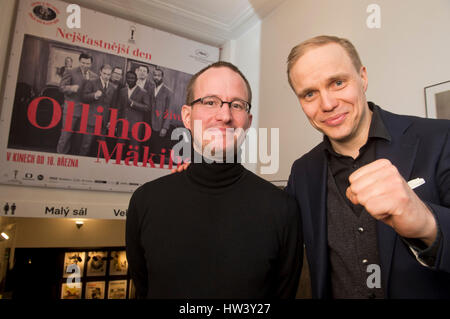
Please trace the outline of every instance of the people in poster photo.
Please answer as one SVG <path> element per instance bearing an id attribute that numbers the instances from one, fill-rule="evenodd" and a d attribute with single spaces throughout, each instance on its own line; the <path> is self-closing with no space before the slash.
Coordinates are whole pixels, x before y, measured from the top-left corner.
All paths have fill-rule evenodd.
<path id="1" fill-rule="evenodd" d="M 71 69 L 72 69 L 73 63 L 73 59 L 70 57 L 66 57 L 64 60 L 64 66 L 58 67 L 56 69 L 56 74 L 62 78 L 65 72 Z"/>
<path id="2" fill-rule="evenodd" d="M 139 161 L 133 162 L 133 166 L 140 166 L 144 158 L 150 167 L 160 167 L 159 155 L 164 148 L 164 163 L 170 163 L 170 150 L 178 141 L 171 141 L 171 132 L 182 125 L 180 110 L 185 98 L 185 89 L 190 78 L 190 74 L 157 65 L 87 49 L 52 40 L 24 35 L 24 57 L 21 61 L 16 93 L 18 101 L 14 105 L 8 142 L 8 148 L 46 152 L 59 153 L 57 159 L 63 158 L 65 154 L 105 159 L 109 162 L 126 158 L 129 151 L 132 157 L 137 152 Z M 128 84 L 125 72 L 133 72 L 136 76 L 136 86 L 147 94 L 148 102 L 136 100 L 130 111 L 131 102 L 121 96 L 121 92 Z M 26 61 L 46 59 L 40 50 L 36 50 L 36 43 L 50 51 L 47 63 L 33 65 L 35 72 L 42 72 L 48 76 L 36 78 L 24 71 L 31 66 Z M 32 100 L 38 98 L 37 94 L 27 95 L 33 88 L 47 98 L 39 102 L 32 119 L 27 111 Z M 59 121 L 47 126 L 39 125 L 56 120 L 59 110 L 63 111 Z M 138 102 L 149 106 L 144 111 L 140 110 Z M 104 161 L 93 161 L 96 166 L 103 165 Z M 116 86 L 115 93 L 111 96 L 110 91 Z M 51 104 L 53 100 L 58 102 L 59 106 Z M 122 127 L 127 127 L 126 133 L 122 132 Z M 154 100 L 159 100 L 156 109 Z M 147 137 L 142 140 L 144 130 Z M 133 126 L 137 132 L 132 134 Z M 105 90 L 102 83 L 107 83 Z M 58 162 L 55 169 L 62 164 Z M 152 131 L 152 125 L 157 129 Z M 96 91 L 103 91 L 102 95 Z M 151 144 L 154 137 L 155 143 Z M 111 73 L 109 67 L 113 68 Z"/>
<path id="3" fill-rule="evenodd" d="M 159 68 L 155 68 L 152 73 L 153 81 L 155 85 L 154 91 L 152 93 L 154 96 L 154 106 L 151 115 L 151 120 L 152 136 L 149 142 L 150 151 L 156 154 L 161 154 L 164 148 L 168 154 L 167 148 L 169 144 L 166 140 L 170 139 L 166 136 L 171 124 L 171 116 L 168 114 L 171 109 L 171 104 L 173 92 L 168 86 L 164 84 L 164 71 Z M 159 155 L 154 159 L 158 162 Z"/>
<path id="4" fill-rule="evenodd" d="M 89 104 L 89 109 L 87 125 L 87 132 L 94 133 L 96 128 L 100 134 L 106 133 L 107 121 L 102 121 L 102 126 L 94 128 L 96 121 L 95 114 L 97 113 L 104 114 L 105 118 L 108 118 L 109 111 L 114 102 L 113 99 L 116 95 L 117 86 L 110 81 L 113 69 L 111 65 L 105 64 L 100 67 L 99 77 L 95 79 L 87 81 L 86 82 L 82 91 L 82 101 Z M 83 155 L 87 156 L 91 153 L 92 143 L 96 140 L 97 136 L 90 134 L 85 134 L 82 140 L 79 152 L 79 155 Z"/>
<path id="5" fill-rule="evenodd" d="M 128 121 L 128 131 L 124 132 L 130 137 L 133 136 L 133 130 L 135 124 L 143 121 L 151 111 L 150 96 L 147 91 L 137 84 L 138 78 L 135 72 L 129 71 L 125 74 L 126 86 L 120 90 L 116 104 L 119 110 L 119 116 L 127 121 Z M 130 146 L 131 148 L 138 153 L 142 153 L 141 149 L 142 143 L 135 138 L 131 138 L 127 140 L 119 139 L 120 142 L 124 143 L 124 149 L 128 150 Z M 145 128 L 139 125 L 137 133 L 135 133 L 139 139 L 143 139 L 145 132 Z M 119 131 L 118 136 L 121 136 L 123 128 L 122 124 L 116 129 Z M 146 70 L 146 68 L 139 67 L 138 70 Z M 146 72 L 139 71 L 139 75 Z"/>
<path id="6" fill-rule="evenodd" d="M 57 153 L 68 154 L 71 149 L 73 140 L 74 133 L 80 125 L 80 123 L 82 112 L 83 92 L 86 81 L 94 80 L 98 77 L 91 69 L 93 61 L 93 57 L 86 53 L 81 53 L 79 56 L 79 66 L 64 73 L 59 86 L 60 90 L 64 94 L 63 117 L 62 122 L 66 124 L 66 119 L 67 115 L 72 116 L 72 131 L 61 131 L 57 146 Z M 83 134 L 82 141 L 82 145 L 79 151 L 80 155 L 88 155 L 93 136 L 89 134 Z M 74 102 L 73 109 L 73 114 L 68 113 L 70 102 Z M 97 99 L 101 97 L 97 95 Z M 94 119 L 90 121 L 93 123 Z"/>

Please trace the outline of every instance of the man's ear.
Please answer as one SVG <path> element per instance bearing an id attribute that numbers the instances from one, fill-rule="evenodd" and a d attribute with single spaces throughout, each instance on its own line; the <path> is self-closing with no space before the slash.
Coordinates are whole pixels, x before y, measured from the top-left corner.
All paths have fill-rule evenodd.
<path id="1" fill-rule="evenodd" d="M 360 70 L 360 74 L 361 80 L 362 78 L 364 92 L 366 92 L 366 91 L 368 87 L 368 79 L 366 67 L 362 66 Z"/>
<path id="2" fill-rule="evenodd" d="M 181 110 L 182 120 L 184 125 L 187 129 L 191 130 L 191 117 L 192 107 L 187 105 L 183 105 Z"/>
<path id="3" fill-rule="evenodd" d="M 252 123 L 252 117 L 253 119 L 252 114 L 249 114 L 248 117 L 248 125 L 246 129 L 250 128 Z"/>

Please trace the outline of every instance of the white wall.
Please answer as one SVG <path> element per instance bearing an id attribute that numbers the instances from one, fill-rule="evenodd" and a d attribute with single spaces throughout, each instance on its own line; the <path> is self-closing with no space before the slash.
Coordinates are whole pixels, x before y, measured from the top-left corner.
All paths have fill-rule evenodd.
<path id="1" fill-rule="evenodd" d="M 269 180 L 287 179 L 294 160 L 308 151 L 323 138 L 312 128 L 301 110 L 300 106 L 288 84 L 286 74 L 286 60 L 291 48 L 302 41 L 314 36 L 324 34 L 336 35 L 350 39 L 359 51 L 363 64 L 367 66 L 369 79 L 368 99 L 393 112 L 421 116 L 425 116 L 424 87 L 433 84 L 450 80 L 450 43 L 449 39 L 450 23 L 450 1 L 446 0 L 344 0 L 340 1 L 328 0 L 287 0 L 262 21 L 260 33 L 261 38 L 260 49 L 259 127 L 280 127 L 280 169 L 278 174 L 261 176 Z M 377 3 L 381 8 L 381 29 L 369 29 L 366 25 L 366 20 L 369 15 L 365 10 L 370 3 Z M 240 44 L 236 44 L 235 52 L 240 52 Z"/>

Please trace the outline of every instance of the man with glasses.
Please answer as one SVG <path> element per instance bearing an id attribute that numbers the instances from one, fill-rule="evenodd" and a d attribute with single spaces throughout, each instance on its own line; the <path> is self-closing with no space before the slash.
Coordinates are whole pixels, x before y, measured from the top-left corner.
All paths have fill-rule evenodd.
<path id="1" fill-rule="evenodd" d="M 248 81 L 234 65 L 226 62 L 217 62 L 200 71 L 192 77 L 188 85 L 186 103 L 182 108 L 182 118 L 193 139 L 191 159 L 192 164 L 183 172 L 166 176 L 145 184 L 136 190 L 130 201 L 126 225 L 126 242 L 129 267 L 138 298 L 295 298 L 300 271 L 303 246 L 301 239 L 299 214 L 295 201 L 286 193 L 246 169 L 238 162 L 241 134 L 250 127 L 252 118 L 250 113 L 251 91 Z"/>

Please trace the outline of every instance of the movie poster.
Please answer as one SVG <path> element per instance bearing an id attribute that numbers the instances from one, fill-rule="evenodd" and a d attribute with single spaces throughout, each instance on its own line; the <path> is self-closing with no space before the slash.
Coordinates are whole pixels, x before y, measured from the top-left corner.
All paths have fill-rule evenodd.
<path id="1" fill-rule="evenodd" d="M 127 274 L 128 266 L 126 255 L 126 251 L 124 250 L 122 251 L 112 251 L 111 254 L 110 264 L 109 275 L 125 275 Z"/>
<path id="2" fill-rule="evenodd" d="M 72 278 L 79 278 L 83 276 L 84 270 L 84 266 L 86 253 L 84 252 L 66 252 L 65 255 L 64 260 L 63 277 L 66 278 L 70 276 Z"/>
<path id="3" fill-rule="evenodd" d="M 105 251 L 93 251 L 88 253 L 88 259 L 86 276 L 103 276 L 106 274 L 107 256 L 107 252 Z"/>
<path id="4" fill-rule="evenodd" d="M 127 284 L 127 280 L 115 280 L 113 281 L 109 281 L 108 286 L 108 299 L 126 299 Z"/>
<path id="5" fill-rule="evenodd" d="M 81 283 L 75 283 L 71 284 L 63 283 L 61 287 L 61 299 L 81 299 L 82 290 L 82 286 Z"/>
<path id="6" fill-rule="evenodd" d="M 93 282 L 87 282 L 86 285 L 85 295 L 85 299 L 104 299 L 105 297 L 105 281 L 97 281 Z"/>
<path id="7" fill-rule="evenodd" d="M 193 74 L 219 58 L 219 49 L 215 48 L 108 15 L 82 8 L 80 12 L 80 28 L 69 28 L 68 21 L 67 3 L 59 1 L 45 1 L 21 0 L 19 3 L 6 84 L 2 101 L 0 129 L 0 182 L 8 184 L 131 192 L 144 183 L 169 173 L 170 169 L 182 162 L 182 157 L 173 155 L 172 148 L 181 138 L 171 134 L 174 130 L 183 125 L 180 110 L 185 101 L 187 84 Z"/>

